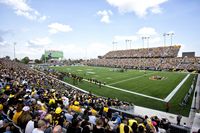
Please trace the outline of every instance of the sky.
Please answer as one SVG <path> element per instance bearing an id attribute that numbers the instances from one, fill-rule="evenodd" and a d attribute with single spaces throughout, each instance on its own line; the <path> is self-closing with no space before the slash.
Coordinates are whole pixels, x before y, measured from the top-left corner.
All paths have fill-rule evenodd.
<path id="1" fill-rule="evenodd" d="M 12 58 L 14 57 L 14 49 L 15 47 L 16 58 L 21 59 L 27 55 L 30 59 L 40 59 L 45 50 L 60 50 L 64 52 L 64 59 L 86 59 L 97 58 L 97 56 L 105 55 L 108 51 L 115 50 L 134 49 L 141 48 L 166 46 L 175 45 L 182 45 L 178 55 L 181 56 L 183 52 L 195 52 L 196 56 L 200 56 L 200 0 L 0 0 L 0 57 L 9 56 Z M 169 34 L 164 39 L 163 33 Z M 149 39 L 142 40 L 142 37 L 149 37 Z"/>

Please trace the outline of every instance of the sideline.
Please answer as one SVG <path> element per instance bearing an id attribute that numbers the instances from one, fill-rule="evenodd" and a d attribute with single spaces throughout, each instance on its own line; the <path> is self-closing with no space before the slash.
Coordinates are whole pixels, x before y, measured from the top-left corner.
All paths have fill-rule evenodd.
<path id="1" fill-rule="evenodd" d="M 171 99 L 181 87 L 183 85 L 190 75 L 189 73 L 176 87 L 164 100 L 165 102 L 169 102 Z"/>
<path id="2" fill-rule="evenodd" d="M 75 86 L 63 81 L 49 75 L 46 75 L 46 73 L 39 71 L 35 69 L 31 69 L 37 72 L 42 73 L 42 74 L 54 79 L 64 84 L 74 88 L 85 93 L 89 94 L 89 92 L 80 88 Z"/>
<path id="3" fill-rule="evenodd" d="M 189 115 L 189 119 L 192 126 L 192 131 L 194 131 L 198 130 L 200 120 L 199 122 L 199 118 L 200 114 L 199 115 L 198 111 L 200 108 L 200 74 L 198 74 L 198 75 L 195 88 L 192 102 L 191 107 L 190 113 Z M 196 96 L 195 98 L 195 94 L 196 92 Z M 196 119 L 197 121 L 194 120 Z"/>

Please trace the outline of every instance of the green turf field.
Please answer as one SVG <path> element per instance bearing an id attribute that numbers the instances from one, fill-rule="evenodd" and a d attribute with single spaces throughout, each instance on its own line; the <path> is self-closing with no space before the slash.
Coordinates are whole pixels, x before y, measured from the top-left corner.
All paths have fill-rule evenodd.
<path id="1" fill-rule="evenodd" d="M 114 98 L 117 98 L 121 100 L 126 101 L 142 106 L 159 110 L 165 111 L 165 101 L 163 101 L 173 90 L 187 75 L 186 73 L 168 72 L 149 71 L 133 70 L 129 70 L 126 72 L 120 72 L 115 70 L 117 69 L 102 67 L 78 66 L 69 66 L 65 67 L 51 67 L 59 71 L 72 73 L 81 76 L 85 79 L 92 78 L 102 82 L 102 83 L 106 82 L 106 86 L 99 87 L 99 86 L 92 83 L 86 81 L 76 84 L 80 88 L 91 92 L 97 95 Z M 179 105 L 188 91 L 192 83 L 192 81 L 195 75 L 191 74 L 184 84 L 181 87 L 177 93 L 171 98 L 169 102 L 170 107 L 169 111 L 172 113 L 180 113 L 186 116 L 189 114 L 191 104 L 192 96 L 189 100 L 188 104 L 184 107 L 180 107 Z M 151 80 L 152 76 L 160 76 L 164 78 L 163 80 Z M 65 81 L 73 85 L 73 80 L 69 78 L 65 78 Z M 134 93 L 125 92 L 120 90 L 127 90 Z M 113 89 L 113 87 L 119 89 L 119 90 Z M 159 98 L 161 100 L 155 100 Z M 150 96 L 151 98 L 147 97 Z"/>

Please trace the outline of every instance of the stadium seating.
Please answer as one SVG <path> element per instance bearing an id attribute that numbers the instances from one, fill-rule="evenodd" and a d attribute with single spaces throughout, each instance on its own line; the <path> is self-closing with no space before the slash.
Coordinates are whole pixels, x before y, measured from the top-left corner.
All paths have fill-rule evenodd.
<path id="1" fill-rule="evenodd" d="M 200 70 L 200 58 L 198 57 L 177 57 L 180 47 L 181 46 L 169 46 L 167 47 L 150 48 L 140 49 L 120 50 L 115 51 L 111 51 L 107 53 L 100 59 L 91 59 L 84 62 L 83 63 L 83 64 L 93 66 L 101 66 L 112 67 L 125 68 L 123 67 L 130 68 L 143 69 L 164 70 L 174 70 L 178 71 L 179 70 L 192 71 L 199 72 Z"/>
<path id="2" fill-rule="evenodd" d="M 79 91 L 67 85 L 67 87 L 64 83 L 54 79 L 58 77 L 61 74 L 53 72 L 55 73 L 52 76 L 52 71 L 44 71 L 45 73 L 38 72 L 34 70 L 30 69 L 25 65 L 8 60 L 0 59 L 0 82 L 1 86 L 0 91 L 0 106 L 1 104 L 0 113 L 0 121 L 5 113 L 7 118 L 11 120 L 18 107 L 22 106 L 23 108 L 20 109 L 21 113 L 14 124 L 18 131 L 16 132 L 25 132 L 27 129 L 32 130 L 36 128 L 40 128 L 40 125 L 47 123 L 44 130 L 51 130 L 59 125 L 69 133 L 72 131 L 76 131 L 79 133 L 88 129 L 87 127 L 93 125 L 94 128 L 88 128 L 92 132 L 98 131 L 97 126 L 101 126 L 102 133 L 118 133 L 118 130 L 123 130 L 119 127 L 126 126 L 130 130 L 135 130 L 147 132 L 154 132 L 164 130 L 170 130 L 169 127 L 170 123 L 168 120 L 156 117 L 138 116 L 134 116 L 130 114 L 124 113 L 124 111 L 120 109 L 113 109 L 112 106 L 118 107 L 122 106 L 124 110 L 134 109 L 132 104 L 114 99 L 100 97 Z M 0 127 L 0 131 L 15 131 L 7 125 L 3 125 L 4 128 Z M 29 127 L 32 122 L 38 124 L 38 127 L 32 125 L 32 129 Z M 136 121 L 135 126 L 131 126 L 133 125 L 129 123 L 125 124 L 130 121 Z M 45 120 L 45 123 L 42 121 Z"/>
<path id="3" fill-rule="evenodd" d="M 123 50 L 111 51 L 104 55 L 103 58 L 109 59 L 110 58 L 149 58 L 164 57 L 162 58 L 171 57 L 177 57 L 180 47 L 180 45 L 177 45 L 173 46 L 161 47 L 153 48 L 149 48 L 135 49 Z"/>

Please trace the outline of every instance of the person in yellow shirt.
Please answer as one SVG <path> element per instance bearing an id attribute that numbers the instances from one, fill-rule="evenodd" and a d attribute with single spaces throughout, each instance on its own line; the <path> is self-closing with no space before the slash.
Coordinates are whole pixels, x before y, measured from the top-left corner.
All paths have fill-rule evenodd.
<path id="1" fill-rule="evenodd" d="M 22 105 L 20 103 L 17 107 L 16 111 L 13 116 L 12 120 L 16 125 L 17 123 L 17 121 L 19 117 L 22 113 L 23 112 L 22 109 Z"/>
<path id="2" fill-rule="evenodd" d="M 4 105 L 0 104 L 0 111 L 4 110 L 3 109 L 3 106 Z"/>
<path id="3" fill-rule="evenodd" d="M 81 111 L 81 110 L 80 106 L 72 105 L 70 105 L 69 108 L 70 109 L 76 112 L 80 113 Z"/>
<path id="4" fill-rule="evenodd" d="M 97 115 L 97 111 L 95 109 L 91 108 L 91 111 L 92 115 Z"/>
<path id="5" fill-rule="evenodd" d="M 129 119 L 128 121 L 128 125 L 132 128 L 133 132 L 137 132 L 138 122 L 134 119 Z"/>
<path id="6" fill-rule="evenodd" d="M 138 133 L 146 133 L 146 128 L 144 124 L 143 123 L 139 123 L 141 124 L 138 124 Z"/>
<path id="7" fill-rule="evenodd" d="M 108 113 L 109 108 L 106 106 L 104 106 L 103 111 L 103 112 Z"/>
<path id="8" fill-rule="evenodd" d="M 53 121 L 53 126 L 59 125 L 64 126 L 62 125 L 66 122 L 65 117 L 62 112 L 62 108 L 61 107 L 57 107 L 55 111 L 55 115 L 54 113 L 53 117 L 52 121 L 53 119 L 52 123 Z"/>
<path id="9" fill-rule="evenodd" d="M 121 123 L 118 128 L 117 131 L 119 133 L 133 133 L 132 128 L 124 123 Z"/>

